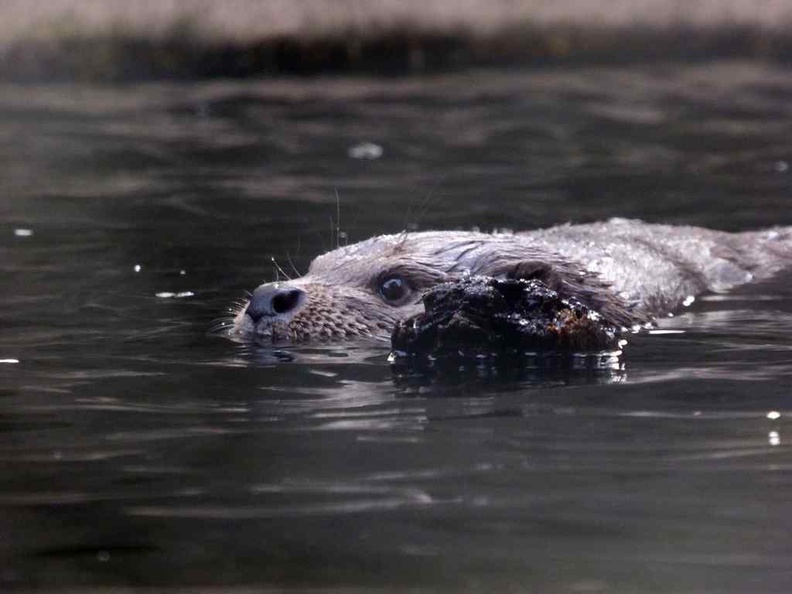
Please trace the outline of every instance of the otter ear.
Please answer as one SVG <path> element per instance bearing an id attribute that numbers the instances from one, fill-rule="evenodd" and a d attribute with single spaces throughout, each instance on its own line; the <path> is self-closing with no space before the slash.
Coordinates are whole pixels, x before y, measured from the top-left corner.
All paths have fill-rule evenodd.
<path id="1" fill-rule="evenodd" d="M 535 279 L 540 281 L 557 292 L 562 292 L 563 284 L 563 278 L 560 273 L 553 268 L 549 263 L 537 260 L 527 260 L 514 263 L 501 273 L 507 278 L 528 280 Z"/>

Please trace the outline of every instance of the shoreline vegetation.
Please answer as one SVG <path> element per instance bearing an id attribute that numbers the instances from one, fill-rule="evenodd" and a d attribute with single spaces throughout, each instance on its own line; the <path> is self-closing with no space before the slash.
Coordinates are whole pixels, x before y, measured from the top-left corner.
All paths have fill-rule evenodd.
<path id="1" fill-rule="evenodd" d="M 399 75 L 452 70 L 471 66 L 615 63 L 649 60 L 700 60 L 714 58 L 756 58 L 787 62 L 792 55 L 792 0 L 753 3 L 742 0 L 701 0 L 693 3 L 668 0 L 374 0 L 135 0 L 47 0 L 0 0 L 0 81 L 122 81 L 173 78 L 249 77 L 285 74 L 352 73 Z"/>

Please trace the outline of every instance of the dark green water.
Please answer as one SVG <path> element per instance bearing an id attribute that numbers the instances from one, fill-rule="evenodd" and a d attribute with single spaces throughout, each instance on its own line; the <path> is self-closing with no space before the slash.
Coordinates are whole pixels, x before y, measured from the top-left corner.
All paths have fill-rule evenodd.
<path id="1" fill-rule="evenodd" d="M 275 274 L 271 256 L 290 274 L 330 246 L 338 190 L 342 227 L 351 241 L 402 228 L 525 228 L 622 216 L 737 230 L 792 223 L 792 77 L 787 69 L 749 63 L 477 73 L 403 80 L 335 79 L 105 87 L 71 86 L 0 86 L 0 586 L 7 590 L 157 586 L 255 589 L 259 586 L 559 593 L 788 592 L 790 580 L 792 463 L 787 417 L 792 413 L 792 272 L 732 294 L 700 299 L 653 335 L 631 338 L 618 370 L 600 375 L 519 373 L 507 379 L 474 374 L 420 383 L 396 379 L 386 361 L 387 344 L 287 349 L 282 355 L 250 349 L 206 332 L 233 300 Z M 355 158 L 355 148 L 366 141 L 383 148 L 378 159 Z"/>

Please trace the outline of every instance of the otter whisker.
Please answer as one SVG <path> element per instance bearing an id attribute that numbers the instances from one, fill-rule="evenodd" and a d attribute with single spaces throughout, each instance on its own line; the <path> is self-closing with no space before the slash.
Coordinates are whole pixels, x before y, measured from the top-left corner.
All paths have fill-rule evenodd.
<path id="1" fill-rule="evenodd" d="M 251 294 L 247 291 L 245 291 L 246 297 L 237 299 L 232 301 L 228 309 L 229 315 L 219 318 L 219 320 L 223 320 L 227 318 L 226 317 L 233 321 L 236 317 L 246 309 L 251 298 Z"/>
<path id="2" fill-rule="evenodd" d="M 222 334 L 226 335 L 231 334 L 234 330 L 234 316 L 223 316 L 216 319 L 211 322 L 208 331 L 209 334 Z"/>
<path id="3" fill-rule="evenodd" d="M 433 198 L 436 192 L 447 178 L 448 174 L 442 174 L 425 195 L 418 205 L 418 210 L 413 225 L 414 229 L 418 229 L 418 224 L 420 220 L 434 203 Z M 403 229 L 407 230 L 410 225 L 410 218 L 412 214 L 414 203 L 412 200 L 408 205 L 408 209 L 403 222 Z"/>
<path id="4" fill-rule="evenodd" d="M 340 199 L 337 187 L 334 188 L 336 203 L 336 245 L 335 243 L 336 250 L 340 245 Z"/>
<path id="5" fill-rule="evenodd" d="M 334 188 L 336 203 L 336 215 L 335 219 L 330 215 L 330 233 L 331 247 L 334 249 L 338 249 L 342 244 L 342 238 L 344 241 L 344 245 L 348 245 L 348 237 L 347 233 L 341 230 L 340 221 L 340 197 L 337 188 Z"/>
<path id="6" fill-rule="evenodd" d="M 277 273 L 281 274 L 288 280 L 292 280 L 292 279 L 282 268 L 277 262 L 273 256 L 270 256 L 270 259 L 273 264 L 275 268 Z"/>
<path id="7" fill-rule="evenodd" d="M 293 261 L 289 251 L 286 252 L 286 257 L 289 264 L 297 276 L 298 277 L 302 276 L 302 274 L 296 267 Z M 301 249 L 301 235 L 297 235 L 297 241 L 296 252 L 295 256 L 299 256 Z"/>
<path id="8" fill-rule="evenodd" d="M 298 277 L 302 276 L 302 274 L 296 267 L 289 253 L 288 251 L 286 254 L 287 261 L 295 273 Z"/>
<path id="9" fill-rule="evenodd" d="M 246 307 L 250 297 L 249 293 L 247 298 L 242 298 L 232 301 L 231 306 L 228 310 L 233 314 L 237 313 Z"/>

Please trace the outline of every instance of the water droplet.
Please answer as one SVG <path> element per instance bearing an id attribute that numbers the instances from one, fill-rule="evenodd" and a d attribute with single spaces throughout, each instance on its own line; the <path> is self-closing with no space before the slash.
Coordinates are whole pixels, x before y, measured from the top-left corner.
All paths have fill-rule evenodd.
<path id="1" fill-rule="evenodd" d="M 133 268 L 134 272 L 138 273 L 139 272 L 142 270 L 142 266 L 140 264 L 136 264 Z"/>
<path id="2" fill-rule="evenodd" d="M 18 237 L 29 237 L 33 235 L 33 231 L 31 229 L 19 228 L 18 229 L 14 229 L 14 235 Z"/>
<path id="3" fill-rule="evenodd" d="M 363 142 L 353 146 L 348 149 L 347 153 L 350 158 L 357 159 L 365 159 L 372 160 L 380 158 L 384 152 L 382 146 L 369 142 Z"/>
<path id="4" fill-rule="evenodd" d="M 184 291 L 182 292 L 159 292 L 155 294 L 156 297 L 164 299 L 175 298 L 180 298 L 191 297 L 195 294 L 191 291 Z"/>
<path id="5" fill-rule="evenodd" d="M 777 411 L 771 411 L 767 413 L 766 417 L 771 420 L 776 420 L 780 418 L 781 414 Z"/>

